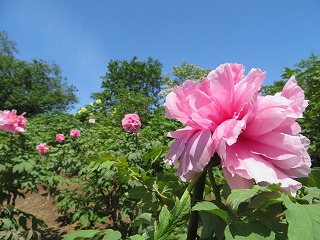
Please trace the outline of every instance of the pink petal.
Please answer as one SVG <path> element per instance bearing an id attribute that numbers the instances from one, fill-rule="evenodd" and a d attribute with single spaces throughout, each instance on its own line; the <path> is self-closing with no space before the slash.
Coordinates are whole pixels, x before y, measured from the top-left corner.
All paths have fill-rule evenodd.
<path id="1" fill-rule="evenodd" d="M 178 165 L 178 160 L 182 153 L 185 148 L 185 145 L 189 137 L 193 134 L 194 130 L 193 129 L 189 127 L 185 127 L 184 129 L 180 129 L 176 131 L 169 133 L 168 136 L 172 137 L 177 139 L 171 145 L 170 149 L 165 158 L 164 161 L 169 163 L 172 164 L 177 167 Z"/>
<path id="2" fill-rule="evenodd" d="M 229 145 L 231 145 L 235 143 L 245 124 L 245 121 L 241 120 L 231 119 L 225 121 L 216 128 L 213 135 L 213 138 L 219 141 L 222 140 L 223 140 Z"/>
<path id="3" fill-rule="evenodd" d="M 189 138 L 180 160 L 178 172 L 177 174 L 183 181 L 190 180 L 188 172 L 197 173 L 203 171 L 204 167 L 208 164 L 213 154 L 214 150 L 212 147 L 213 142 L 211 136 L 211 130 L 199 130 L 194 135 Z M 192 173 L 190 176 L 195 176 Z"/>
<path id="4" fill-rule="evenodd" d="M 252 153 L 247 149 L 246 145 L 238 141 L 237 143 L 231 146 L 227 146 L 226 153 L 226 159 L 223 159 L 223 167 L 227 167 L 231 174 L 236 174 L 241 177 L 248 179 L 254 179 L 258 183 L 266 183 L 270 184 L 277 183 L 281 183 L 281 188 L 291 193 L 291 194 L 301 187 L 300 183 L 292 179 L 278 168 L 258 155 Z"/>
<path id="5" fill-rule="evenodd" d="M 225 168 L 222 168 L 224 176 L 226 179 L 230 188 L 233 189 L 245 189 L 249 188 L 250 189 L 254 185 L 254 181 L 252 179 L 248 179 L 241 177 L 236 174 L 232 174 L 228 169 L 228 168 L 223 167 Z"/>
<path id="6" fill-rule="evenodd" d="M 243 134 L 246 136 L 251 137 L 258 136 L 267 133 L 280 126 L 287 118 L 287 113 L 286 111 L 291 102 L 291 101 L 283 97 L 279 96 L 278 97 L 274 96 L 266 96 L 259 99 L 255 108 L 252 113 L 255 116 L 247 124 L 246 128 Z"/>
<path id="7" fill-rule="evenodd" d="M 209 73 L 207 78 L 202 81 L 208 81 L 209 88 L 206 91 L 207 95 L 211 97 L 214 101 L 218 100 L 222 106 L 225 106 L 225 110 L 228 110 L 228 115 L 232 117 L 233 113 L 231 109 L 226 106 L 231 106 L 232 100 L 234 93 L 234 85 L 240 81 L 244 76 L 244 69 L 243 65 L 239 64 L 230 64 L 226 64 L 220 65 L 217 69 Z"/>
<path id="8" fill-rule="evenodd" d="M 285 169 L 289 169 L 297 166 L 301 164 L 302 159 L 301 152 L 304 148 L 302 144 L 299 136 L 288 135 L 276 132 L 266 134 L 262 135 L 257 139 L 251 140 L 242 138 L 241 142 L 246 145 L 246 146 L 251 153 L 259 155 L 269 159 L 267 160 L 278 167 Z"/>
<path id="9" fill-rule="evenodd" d="M 281 96 L 285 97 L 290 100 L 293 100 L 293 102 L 290 107 L 291 107 L 294 112 L 296 113 L 297 117 L 302 117 L 302 113 L 308 105 L 308 101 L 306 100 L 305 99 L 304 91 L 298 86 L 294 76 L 292 76 L 287 82 L 284 87 L 281 93 Z"/>

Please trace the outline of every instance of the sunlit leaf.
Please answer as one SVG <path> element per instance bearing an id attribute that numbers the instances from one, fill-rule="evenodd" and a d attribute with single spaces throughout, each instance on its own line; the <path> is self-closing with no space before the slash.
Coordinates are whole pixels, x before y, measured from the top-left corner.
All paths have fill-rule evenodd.
<path id="1" fill-rule="evenodd" d="M 100 232 L 100 230 L 82 230 L 78 231 L 74 233 L 69 234 L 64 237 L 63 240 L 73 240 L 79 238 L 81 239 L 90 238 L 94 237 L 96 234 Z"/>
<path id="2" fill-rule="evenodd" d="M 225 211 L 220 208 L 215 204 L 211 202 L 205 201 L 204 201 L 196 204 L 192 209 L 194 211 L 204 211 L 209 212 L 219 217 L 225 221 L 225 223 L 228 223 L 229 221 L 229 216 L 228 212 Z"/>
<path id="3" fill-rule="evenodd" d="M 284 194 L 282 196 L 285 205 L 287 209 L 286 212 L 286 218 L 289 225 L 288 230 L 288 238 L 291 240 L 297 240 L 306 239 L 311 240 L 316 239 L 320 239 L 320 204 L 313 204 L 301 205 L 297 203 L 293 203 L 289 198 L 289 197 Z"/>
<path id="4" fill-rule="evenodd" d="M 102 240 L 117 240 L 121 239 L 121 233 L 119 231 L 115 231 L 111 229 L 107 229 L 109 230 L 106 230 L 106 232 Z"/>

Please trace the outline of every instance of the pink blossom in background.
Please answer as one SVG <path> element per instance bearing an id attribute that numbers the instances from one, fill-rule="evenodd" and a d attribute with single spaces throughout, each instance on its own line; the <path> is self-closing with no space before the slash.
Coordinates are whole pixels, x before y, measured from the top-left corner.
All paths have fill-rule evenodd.
<path id="1" fill-rule="evenodd" d="M 90 124 L 95 124 L 96 121 L 94 120 L 96 119 L 90 118 L 89 121 Z"/>
<path id="2" fill-rule="evenodd" d="M 61 142 L 65 141 L 65 136 L 62 134 L 56 134 L 56 141 L 60 143 L 63 143 Z"/>
<path id="3" fill-rule="evenodd" d="M 298 86 L 294 77 L 290 78 L 281 92 L 271 96 L 262 96 L 259 91 L 266 74 L 259 69 L 253 69 L 244 77 L 244 67 L 239 64 L 231 64 L 227 63 L 220 66 L 200 82 L 187 80 L 181 87 L 174 87 L 173 91 L 167 95 L 164 107 L 166 111 L 166 116 L 171 119 L 176 119 L 185 124 L 185 128 L 169 133 L 169 137 L 176 138 L 164 160 L 178 167 L 177 175 L 184 181 L 190 180 L 207 165 L 215 152 L 220 156 L 222 168 L 227 181 L 231 188 L 250 188 L 255 183 L 264 184 L 281 183 L 282 189 L 293 195 L 302 185 L 292 178 L 306 177 L 310 171 L 311 161 L 307 151 L 309 140 L 300 134 L 300 127 L 296 120 L 301 117 L 303 112 L 307 106 L 303 90 Z"/>
<path id="4" fill-rule="evenodd" d="M 137 134 L 141 127 L 141 124 L 139 116 L 136 114 L 126 114 L 124 118 L 122 120 L 122 126 L 125 131 L 131 133 L 135 133 Z"/>
<path id="5" fill-rule="evenodd" d="M 39 152 L 40 152 L 42 156 L 46 156 L 49 150 L 49 149 L 46 144 L 47 143 L 42 143 L 40 144 L 36 147 Z"/>
<path id="6" fill-rule="evenodd" d="M 76 139 L 80 137 L 80 131 L 76 129 L 72 130 L 71 130 L 70 134 L 71 138 Z"/>
<path id="7" fill-rule="evenodd" d="M 25 132 L 25 127 L 28 122 L 24 117 L 25 113 L 24 113 L 19 116 L 17 115 L 17 111 L 14 109 L 10 111 L 8 110 L 0 111 L 0 129 L 5 130 L 3 131 L 8 131 L 14 134 L 17 134 Z"/>

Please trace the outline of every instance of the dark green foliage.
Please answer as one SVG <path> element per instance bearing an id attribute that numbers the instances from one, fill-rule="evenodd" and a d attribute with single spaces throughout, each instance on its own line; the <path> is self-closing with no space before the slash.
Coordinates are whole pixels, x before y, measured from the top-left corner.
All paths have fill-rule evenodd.
<path id="1" fill-rule="evenodd" d="M 108 70 L 102 81 L 102 92 L 91 94 L 96 99 L 101 99 L 108 110 L 116 111 L 114 116 L 117 120 L 121 120 L 126 113 L 136 113 L 144 120 L 144 124 L 150 111 L 151 111 L 158 107 L 159 107 L 160 101 L 159 93 L 163 82 L 161 72 L 162 64 L 157 60 L 155 60 L 150 57 L 145 61 L 138 61 L 138 57 L 133 57 L 130 61 L 124 60 L 125 61 L 113 60 L 108 63 Z"/>
<path id="2" fill-rule="evenodd" d="M 0 32 L 0 101 L 0 110 L 7 110 L 16 109 L 19 113 L 26 112 L 28 116 L 40 113 L 45 113 L 57 109 L 64 111 L 70 110 L 78 100 L 75 94 L 77 88 L 68 85 L 65 76 L 64 78 L 58 65 L 54 63 L 50 63 L 42 60 L 34 60 L 29 62 L 18 59 L 13 53 L 16 52 L 15 44 L 11 41 L 7 39 L 5 32 Z"/>

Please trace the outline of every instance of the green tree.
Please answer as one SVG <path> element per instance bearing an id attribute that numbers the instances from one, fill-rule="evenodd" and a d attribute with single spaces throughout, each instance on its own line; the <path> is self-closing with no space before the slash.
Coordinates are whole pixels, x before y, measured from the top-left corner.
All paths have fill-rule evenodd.
<path id="1" fill-rule="evenodd" d="M 65 76 L 64 78 L 58 65 L 54 63 L 50 63 L 42 60 L 33 60 L 30 62 L 24 61 L 19 59 L 13 54 L 17 52 L 15 43 L 8 39 L 8 35 L 3 30 L 0 34 L 0 109 L 15 109 L 20 113 L 25 112 L 29 115 L 36 115 L 34 114 L 49 112 L 53 110 L 59 110 L 66 111 L 72 109 L 74 104 L 78 102 L 78 99 L 74 93 L 78 90 L 73 86 L 68 85 Z"/>
<path id="2" fill-rule="evenodd" d="M 15 54 L 13 53 L 18 53 L 18 51 L 17 46 L 15 41 L 9 39 L 8 34 L 6 31 L 0 31 L 0 55 L 12 56 Z"/>
<path id="3" fill-rule="evenodd" d="M 170 93 L 173 87 L 177 85 L 179 86 L 183 84 L 184 81 L 189 80 L 187 79 L 192 80 L 201 81 L 202 78 L 207 76 L 210 71 L 209 69 L 204 69 L 198 66 L 199 65 L 191 64 L 187 63 L 187 61 L 183 61 L 179 66 L 174 66 L 172 69 L 172 75 L 175 77 L 170 79 L 169 74 L 164 74 L 165 83 L 164 90 L 163 88 L 159 95 L 161 96 L 165 96 L 169 93 Z"/>
<path id="4" fill-rule="evenodd" d="M 263 89 L 263 94 L 273 94 L 277 92 L 280 92 L 287 80 L 293 75 L 295 75 L 299 86 L 303 88 L 305 93 L 306 99 L 309 100 L 309 105 L 304 113 L 304 117 L 298 120 L 300 124 L 302 129 L 302 133 L 310 139 L 311 145 L 310 143 L 309 153 L 311 156 L 313 162 L 313 166 L 320 166 L 320 98 L 320 61 L 317 55 L 311 55 L 307 60 L 301 60 L 297 65 L 296 63 L 295 68 L 285 68 L 282 76 L 282 80 L 278 81 L 275 81 L 273 85 L 269 86 L 265 86 Z"/>
<path id="5" fill-rule="evenodd" d="M 163 81 L 161 72 L 162 64 L 157 60 L 155 60 L 150 57 L 145 61 L 138 61 L 138 57 L 134 57 L 129 61 L 111 60 L 108 65 L 108 70 L 103 79 L 101 88 L 103 89 L 102 92 L 92 94 L 93 99 L 101 99 L 107 109 L 114 111 L 115 109 L 119 116 L 123 117 L 123 114 L 128 113 L 132 113 L 134 112 L 142 116 L 145 116 L 160 106 L 160 98 L 159 94 Z"/>

